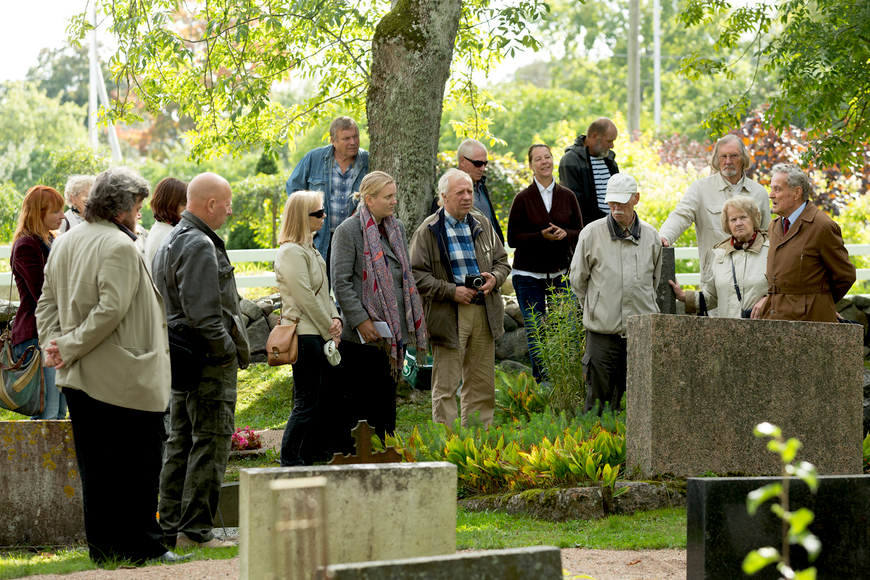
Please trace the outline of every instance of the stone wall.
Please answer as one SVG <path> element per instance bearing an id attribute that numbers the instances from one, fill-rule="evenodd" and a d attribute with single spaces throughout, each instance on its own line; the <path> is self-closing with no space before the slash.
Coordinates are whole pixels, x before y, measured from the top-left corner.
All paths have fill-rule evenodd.
<path id="1" fill-rule="evenodd" d="M 870 358 L 870 326 L 870 300 L 870 296 L 859 295 L 845 297 L 837 303 L 836 307 L 841 316 L 848 320 L 858 322 L 863 326 L 864 332 L 864 342 L 863 355 L 865 359 Z"/>

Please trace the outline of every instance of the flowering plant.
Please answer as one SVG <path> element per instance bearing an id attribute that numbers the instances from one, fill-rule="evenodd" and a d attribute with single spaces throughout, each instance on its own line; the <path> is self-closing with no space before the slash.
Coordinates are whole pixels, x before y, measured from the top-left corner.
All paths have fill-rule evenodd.
<path id="1" fill-rule="evenodd" d="M 245 426 L 244 429 L 240 428 L 236 428 L 235 432 L 231 438 L 231 450 L 236 451 L 258 449 L 262 447 L 260 436 L 258 434 L 251 430 L 249 426 Z"/>

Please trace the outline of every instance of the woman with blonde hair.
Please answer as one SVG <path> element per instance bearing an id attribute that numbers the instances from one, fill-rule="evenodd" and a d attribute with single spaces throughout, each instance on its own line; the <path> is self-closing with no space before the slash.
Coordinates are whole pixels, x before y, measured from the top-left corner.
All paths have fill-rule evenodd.
<path id="1" fill-rule="evenodd" d="M 338 346 L 343 323 L 330 297 L 325 262 L 312 241 L 314 233 L 323 227 L 325 212 L 322 192 L 297 191 L 290 196 L 285 204 L 275 265 L 276 278 L 282 301 L 281 323 L 297 321 L 298 359 L 293 365 L 293 408 L 283 435 L 280 459 L 281 466 L 313 465 L 319 445 L 313 441 L 319 435 L 318 420 L 324 371 L 330 366 L 323 348 L 331 339 Z"/>
<path id="2" fill-rule="evenodd" d="M 12 270 L 19 293 L 20 305 L 14 320 L 10 337 L 15 360 L 26 354 L 25 365 L 39 348 L 35 311 L 43 289 L 45 264 L 57 231 L 64 219 L 63 209 L 64 201 L 59 192 L 48 186 L 38 185 L 31 188 L 25 196 L 14 235 L 11 260 Z M 43 366 L 45 385 L 44 409 L 41 414 L 31 418 L 37 420 L 63 420 L 67 413 L 66 397 L 55 387 L 55 368 Z M 30 346 L 36 347 L 28 352 Z"/>
<path id="3" fill-rule="evenodd" d="M 713 247 L 706 261 L 710 265 L 711 271 L 709 278 L 698 291 L 684 291 L 676 281 L 669 281 L 678 300 L 686 303 L 686 314 L 698 313 L 706 316 L 707 311 L 718 307 L 718 316 L 730 318 L 749 318 L 754 305 L 767 294 L 768 282 L 766 276 L 767 258 L 769 247 L 767 232 L 761 230 L 762 216 L 756 201 L 748 196 L 734 196 L 722 205 L 721 216 L 722 229 L 732 234 Z"/>
<path id="4" fill-rule="evenodd" d="M 365 175 L 355 196 L 359 202 L 357 211 L 335 229 L 331 254 L 331 270 L 333 290 L 345 323 L 341 352 L 342 366 L 348 374 L 353 373 L 354 390 L 350 393 L 347 408 L 351 414 L 344 419 L 351 427 L 359 420 L 366 419 L 381 439 L 395 430 L 396 416 L 395 389 L 403 366 L 406 347 L 412 345 L 421 353 L 426 351 L 427 335 L 422 304 L 411 269 L 404 225 L 394 215 L 397 189 L 394 179 L 384 172 L 375 171 Z M 342 384 L 351 384 L 351 377 L 347 376 Z"/>

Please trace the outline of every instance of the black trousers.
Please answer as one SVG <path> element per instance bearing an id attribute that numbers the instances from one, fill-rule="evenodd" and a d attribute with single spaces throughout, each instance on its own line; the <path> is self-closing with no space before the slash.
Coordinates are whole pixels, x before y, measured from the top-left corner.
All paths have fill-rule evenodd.
<path id="1" fill-rule="evenodd" d="M 80 390 L 65 388 L 64 392 L 69 406 L 78 466 L 82 484 L 85 527 L 91 559 L 98 564 L 114 558 L 140 563 L 163 554 L 168 550 L 162 544 L 162 531 L 156 519 L 161 461 L 163 413 L 143 411 L 120 407 L 96 400 Z"/>
<path id="2" fill-rule="evenodd" d="M 587 394 L 584 411 L 589 412 L 598 400 L 599 406 L 598 412 L 600 416 L 605 403 L 609 403 L 610 409 L 615 411 L 619 408 L 623 395 L 626 391 L 627 356 L 627 343 L 626 339 L 614 334 L 604 334 L 593 332 L 586 329 L 586 349 L 582 360 L 587 388 Z"/>
<path id="3" fill-rule="evenodd" d="M 320 405 L 325 367 L 329 365 L 323 352 L 325 341 L 318 335 L 298 335 L 298 356 L 297 363 L 293 364 L 293 408 L 283 433 L 280 460 L 281 466 L 293 466 L 310 465 L 323 458 L 322 423 L 322 412 Z"/>

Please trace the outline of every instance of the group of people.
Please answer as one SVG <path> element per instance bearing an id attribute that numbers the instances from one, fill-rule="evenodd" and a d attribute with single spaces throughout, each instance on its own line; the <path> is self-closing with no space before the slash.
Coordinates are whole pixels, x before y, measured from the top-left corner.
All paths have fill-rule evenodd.
<path id="1" fill-rule="evenodd" d="M 487 149 L 479 140 L 467 139 L 458 148 L 457 165 L 439 178 L 433 211 L 410 236 L 395 214 L 398 185 L 389 174 L 371 170 L 354 120 L 340 116 L 330 126 L 330 144 L 307 153 L 289 178 L 274 269 L 283 304 L 281 324 L 297 324 L 299 355 L 293 366 L 294 401 L 282 442 L 281 465 L 309 465 L 333 452 L 351 450 L 347 429 L 366 419 L 382 439 L 396 428 L 395 390 L 408 347 L 433 354 L 432 417 L 435 422 L 490 425 L 494 409 L 494 344 L 503 332 L 504 303 L 499 292 L 510 274 L 526 322 L 545 316 L 548 294 L 572 290 L 582 306 L 587 341 L 583 364 L 588 393 L 585 410 L 608 404 L 615 409 L 625 392 L 627 317 L 656 312 L 662 250 L 695 223 L 702 270 L 700 290 L 684 291 L 674 280 L 669 283 L 688 311 L 720 316 L 836 322 L 835 304 L 856 280 L 838 226 L 809 200 L 814 187 L 805 173 L 792 163 L 773 166 L 770 194 L 744 174 L 750 158 L 741 140 L 729 135 L 716 142 L 711 159 L 712 175 L 694 182 L 659 231 L 636 215 L 641 190 L 633 177 L 620 172 L 612 149 L 618 136 L 616 126 L 607 118 L 596 119 L 561 158 L 556 181 L 550 147 L 533 143 L 527 153 L 534 180 L 514 198 L 507 225 L 507 244 L 515 250 L 512 270 L 503 233 L 486 186 Z M 65 187 L 69 212 L 63 213 L 64 198 L 52 188 L 37 185 L 27 193 L 14 237 L 12 268 L 22 301 L 11 332 L 17 357 L 37 344 L 44 352 L 48 398 L 42 418 L 64 418 L 69 407 L 84 495 L 85 522 L 91 557 L 99 563 L 108 559 L 178 561 L 172 547 L 226 545 L 212 530 L 234 428 L 237 370 L 249 364 L 250 352 L 231 263 L 218 231 L 232 213 L 231 185 L 217 174 L 203 173 L 187 183 L 170 177 L 159 182 L 150 203 L 157 223 L 146 238 L 138 229 L 139 211 L 149 195 L 148 183 L 134 171 L 121 166 L 92 177 L 74 176 Z M 179 341 L 189 349 L 180 381 L 169 353 Z M 531 336 L 533 373 L 539 382 L 548 379 Z M 122 471 L 104 458 L 130 458 Z M 168 434 L 162 421 L 169 410 Z"/>

